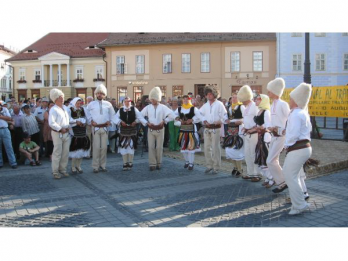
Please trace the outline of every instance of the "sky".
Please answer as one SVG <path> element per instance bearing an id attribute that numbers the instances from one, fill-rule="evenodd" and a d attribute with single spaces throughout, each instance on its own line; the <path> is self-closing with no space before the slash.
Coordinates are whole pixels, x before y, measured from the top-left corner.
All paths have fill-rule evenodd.
<path id="1" fill-rule="evenodd" d="M 323 22 L 317 14 L 321 13 L 312 8 L 321 8 L 315 0 L 302 1 L 298 0 L 292 0 L 290 4 L 281 6 L 278 1 L 273 0 L 253 1 L 223 1 L 215 0 L 213 6 L 211 1 L 201 0 L 199 2 L 186 0 L 166 1 L 144 1 L 136 0 L 128 1 L 108 0 L 93 2 L 78 0 L 61 0 L 53 4 L 49 1 L 35 0 L 26 3 L 18 0 L 11 0 L 6 3 L 6 11 L 1 14 L 3 25 L 0 26 L 0 44 L 20 50 L 25 48 L 50 32 L 258 32 L 298 32 L 311 31 L 330 32 L 334 31 L 338 32 L 347 31 L 345 8 L 335 10 L 335 19 Z M 325 11 L 329 11 L 330 7 L 322 6 Z M 334 2 L 342 2 L 335 0 L 330 1 L 334 7 Z"/>

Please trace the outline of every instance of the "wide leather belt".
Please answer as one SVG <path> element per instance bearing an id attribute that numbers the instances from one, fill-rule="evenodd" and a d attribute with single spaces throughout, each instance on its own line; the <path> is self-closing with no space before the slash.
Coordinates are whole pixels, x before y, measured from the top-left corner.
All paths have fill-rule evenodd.
<path id="1" fill-rule="evenodd" d="M 208 129 L 216 129 L 221 128 L 221 124 L 211 124 L 208 126 L 209 125 L 204 126 Z"/>
<path id="2" fill-rule="evenodd" d="M 163 129 L 163 124 L 158 124 L 160 125 L 156 125 L 148 126 L 148 127 L 153 130 L 159 130 Z"/>
<path id="3" fill-rule="evenodd" d="M 293 145 L 287 148 L 287 153 L 291 152 L 292 151 L 298 150 L 306 148 L 311 147 L 310 141 L 306 139 L 307 140 L 300 140 L 298 141 Z"/>

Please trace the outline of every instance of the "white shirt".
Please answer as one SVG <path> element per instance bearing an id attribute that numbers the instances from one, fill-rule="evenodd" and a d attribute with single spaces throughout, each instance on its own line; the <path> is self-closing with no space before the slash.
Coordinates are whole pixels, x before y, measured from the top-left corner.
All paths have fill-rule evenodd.
<path id="1" fill-rule="evenodd" d="M 151 104 L 149 105 L 147 105 L 141 112 L 144 117 L 147 116 L 148 118 L 148 122 L 154 124 L 154 125 L 158 125 L 164 120 L 167 124 L 169 121 L 173 121 L 175 117 L 173 111 L 166 106 L 162 104 L 158 104 L 156 107 L 156 108 Z"/>
<path id="2" fill-rule="evenodd" d="M 193 123 L 197 123 L 201 122 L 201 117 L 202 117 L 199 110 L 198 109 L 194 107 L 194 115 L 192 119 L 193 121 Z M 187 109 L 186 109 L 182 107 L 181 108 L 181 113 L 186 114 L 188 114 L 189 113 L 191 108 Z M 175 118 L 180 117 L 178 108 L 177 108 L 174 113 L 175 114 Z"/>
<path id="3" fill-rule="evenodd" d="M 255 103 L 252 101 L 246 106 L 245 110 L 242 113 L 243 117 L 244 127 L 246 129 L 251 129 L 256 126 L 256 124 L 254 120 L 254 117 L 258 115 L 259 110 Z"/>
<path id="4" fill-rule="evenodd" d="M 56 105 L 50 109 L 49 116 L 49 126 L 54 130 L 59 131 L 63 128 L 68 128 L 69 126 L 69 117 L 68 112 L 64 109 Z"/>
<path id="5" fill-rule="evenodd" d="M 271 108 L 271 127 L 280 127 L 283 129 L 285 128 L 287 120 L 289 116 L 290 110 L 288 103 L 280 99 L 274 99 Z"/>
<path id="6" fill-rule="evenodd" d="M 201 120 L 202 122 L 206 121 L 210 124 L 223 124 L 228 118 L 227 112 L 225 107 L 221 101 L 215 100 L 211 105 L 209 101 L 208 101 L 200 108 Z"/>
<path id="7" fill-rule="evenodd" d="M 148 123 L 147 122 L 144 118 L 142 113 L 136 108 L 134 107 L 136 119 L 136 122 L 138 122 L 140 121 L 144 126 Z M 121 107 L 113 118 L 112 121 L 112 122 L 117 125 L 119 125 L 121 122 L 122 121 L 120 117 L 120 113 Z M 128 108 L 124 106 L 122 108 L 125 110 L 129 109 L 129 111 L 131 107 Z"/>
<path id="8" fill-rule="evenodd" d="M 11 116 L 7 108 L 3 107 L 1 112 L 0 113 L 3 116 L 10 117 L 11 119 Z M 6 128 L 8 127 L 8 123 L 5 121 L 1 119 L 0 120 L 0 128 Z"/>
<path id="9" fill-rule="evenodd" d="M 311 140 L 310 135 L 311 129 L 312 131 L 312 126 L 310 121 L 310 117 L 307 111 L 299 108 L 294 108 L 296 109 L 291 110 L 287 123 L 286 128 L 286 134 L 285 147 L 288 147 L 293 145 L 298 141 L 308 139 L 306 140 Z"/>
<path id="10" fill-rule="evenodd" d="M 44 114 L 47 110 L 47 108 L 45 108 L 45 109 L 40 106 L 41 107 L 38 107 L 35 109 L 34 116 L 38 118 L 42 121 L 44 121 Z"/>
<path id="11" fill-rule="evenodd" d="M 97 101 L 93 101 L 88 104 L 87 108 L 89 112 L 88 116 L 90 116 L 89 123 L 92 119 L 96 124 L 104 124 L 109 121 L 110 123 L 115 114 L 114 108 L 110 102 L 102 100 L 103 101 L 95 100 Z"/>

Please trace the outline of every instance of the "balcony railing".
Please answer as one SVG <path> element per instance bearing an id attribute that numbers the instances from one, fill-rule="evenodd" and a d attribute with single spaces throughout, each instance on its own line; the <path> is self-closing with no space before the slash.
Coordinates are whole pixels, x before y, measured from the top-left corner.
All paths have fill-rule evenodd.
<path id="1" fill-rule="evenodd" d="M 59 82 L 58 80 L 52 80 L 52 86 L 55 87 L 59 86 Z M 68 81 L 66 80 L 61 80 L 61 84 L 60 86 L 68 86 Z M 51 86 L 50 85 L 50 80 L 45 80 L 44 82 L 44 86 L 47 87 Z M 69 86 L 71 86 L 71 79 L 69 82 Z"/>

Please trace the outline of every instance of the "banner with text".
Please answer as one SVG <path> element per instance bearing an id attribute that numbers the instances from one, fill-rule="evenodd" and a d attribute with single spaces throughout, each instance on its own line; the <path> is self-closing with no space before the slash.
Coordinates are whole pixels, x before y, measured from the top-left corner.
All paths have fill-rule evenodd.
<path id="1" fill-rule="evenodd" d="M 339 117 L 348 118 L 348 86 L 330 86 L 328 87 L 314 87 L 312 91 L 312 95 L 309 104 L 309 112 L 311 116 L 328 117 Z M 289 102 L 290 98 L 289 94 L 294 88 L 285 89 L 283 94 L 282 99 Z"/>

